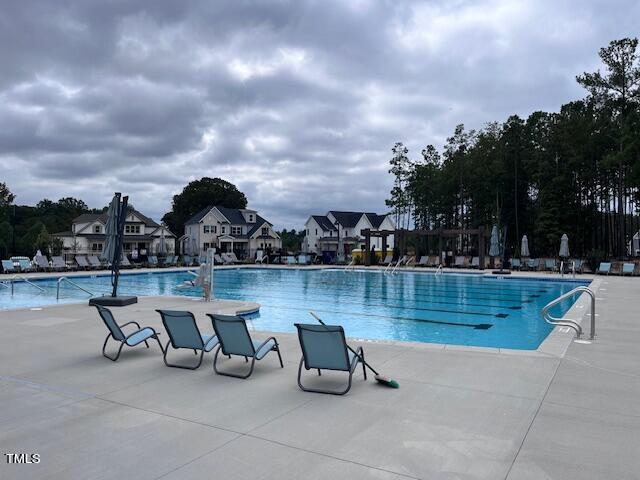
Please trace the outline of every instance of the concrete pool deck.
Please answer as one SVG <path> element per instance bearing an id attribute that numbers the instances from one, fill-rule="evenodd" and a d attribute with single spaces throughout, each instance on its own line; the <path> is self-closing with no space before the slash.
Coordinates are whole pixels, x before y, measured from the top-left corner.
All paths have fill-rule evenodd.
<path id="1" fill-rule="evenodd" d="M 214 375 L 209 353 L 200 369 L 192 372 L 164 367 L 158 345 L 126 349 L 115 364 L 99 354 L 106 332 L 94 309 L 80 304 L 0 312 L 0 453 L 38 453 L 40 464 L 10 465 L 0 456 L 1 479 L 149 478 L 299 479 L 303 478 L 546 479 L 633 479 L 640 470 L 640 322 L 636 317 L 640 279 L 602 276 L 598 294 L 597 340 L 591 344 L 571 343 L 557 354 L 457 348 L 443 345 L 362 342 L 370 364 L 401 382 L 400 390 L 387 389 L 356 375 L 351 392 L 343 398 L 300 392 L 295 381 L 300 353 L 296 335 L 275 333 L 281 343 L 285 368 L 280 370 L 276 357 L 266 356 L 248 381 Z M 155 308 L 184 308 L 194 312 L 203 331 L 212 331 L 204 316 L 213 306 L 186 298 L 146 297 L 136 305 L 114 310 L 118 322 L 133 320 L 162 329 Z M 335 382 L 335 376 L 325 375 L 320 379 L 309 375 L 308 381 Z M 254 332 L 255 338 L 266 338 L 267 332 Z"/>

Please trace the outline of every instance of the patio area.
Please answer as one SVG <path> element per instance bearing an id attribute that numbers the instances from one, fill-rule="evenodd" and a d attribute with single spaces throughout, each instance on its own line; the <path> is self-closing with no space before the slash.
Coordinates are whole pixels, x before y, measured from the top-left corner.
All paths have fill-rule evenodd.
<path id="1" fill-rule="evenodd" d="M 82 304 L 0 312 L 0 445 L 2 453 L 40 454 L 40 464 L 7 464 L 4 454 L 0 466 L 0 479 L 222 478 L 231 479 L 421 478 L 433 479 L 633 479 L 640 470 L 640 347 L 640 324 L 634 299 L 640 298 L 640 279 L 605 277 L 598 288 L 598 338 L 594 344 L 571 343 L 565 354 L 553 354 L 543 351 L 519 351 L 437 345 L 351 341 L 364 346 L 370 364 L 401 382 L 398 391 L 363 380 L 359 369 L 351 392 L 343 397 L 304 393 L 295 384 L 300 352 L 296 335 L 275 333 L 281 344 L 285 368 L 281 369 L 275 356 L 267 355 L 247 381 L 215 375 L 211 368 L 212 354 L 206 354 L 202 368 L 193 372 L 165 367 L 158 345 L 125 349 L 117 364 L 101 357 L 100 348 L 107 333 L 94 308 Z M 119 323 L 133 320 L 159 329 L 164 344 L 167 339 L 155 308 L 187 309 L 195 313 L 202 332 L 213 331 L 204 314 L 217 307 L 187 298 L 147 297 L 135 305 L 113 310 Z M 320 379 L 309 372 L 308 381 L 336 384 L 337 376 L 325 375 Z M 267 332 L 252 332 L 256 339 L 268 337 Z M 235 360 L 239 368 L 245 368 L 243 360 Z"/>

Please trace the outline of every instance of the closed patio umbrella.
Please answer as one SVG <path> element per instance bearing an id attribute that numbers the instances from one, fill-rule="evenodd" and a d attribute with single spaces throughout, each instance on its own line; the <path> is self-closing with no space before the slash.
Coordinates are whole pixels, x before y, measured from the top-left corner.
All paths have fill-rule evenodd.
<path id="1" fill-rule="evenodd" d="M 105 244 L 101 254 L 101 257 L 111 264 L 114 265 L 114 258 L 117 248 L 116 248 L 118 240 L 118 219 L 120 207 L 120 197 L 115 194 L 107 210 L 107 220 L 105 228 Z"/>
<path id="2" fill-rule="evenodd" d="M 530 253 L 528 243 L 528 239 L 526 235 L 523 235 L 521 243 L 521 253 L 520 251 L 521 257 L 530 257 Z"/>
<path id="3" fill-rule="evenodd" d="M 569 240 L 567 235 L 563 234 L 561 238 L 560 250 L 559 251 L 559 256 L 565 258 L 569 257 L 570 253 L 569 252 L 569 246 L 568 242 Z"/>
<path id="4" fill-rule="evenodd" d="M 498 228 L 495 224 L 492 229 L 490 241 L 490 246 L 489 255 L 492 257 L 496 257 L 500 256 L 500 252 L 499 237 Z"/>

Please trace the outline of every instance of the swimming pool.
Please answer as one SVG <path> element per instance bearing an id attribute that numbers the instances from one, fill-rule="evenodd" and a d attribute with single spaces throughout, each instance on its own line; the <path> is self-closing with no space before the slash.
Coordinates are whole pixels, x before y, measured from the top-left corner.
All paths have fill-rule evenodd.
<path id="1" fill-rule="evenodd" d="M 215 297 L 222 299 L 255 301 L 261 304 L 260 315 L 249 320 L 255 329 L 279 332 L 295 332 L 294 322 L 313 323 L 307 311 L 314 310 L 328 323 L 342 324 L 348 336 L 366 339 L 412 341 L 520 349 L 536 349 L 553 328 L 540 317 L 540 311 L 546 303 L 579 285 L 588 285 L 583 281 L 557 281 L 527 278 L 503 278 L 474 274 L 453 274 L 435 275 L 431 272 L 405 272 L 394 275 L 385 275 L 380 271 L 355 271 L 241 268 L 215 270 Z M 86 301 L 87 294 L 62 283 L 60 300 L 56 301 L 56 279 L 34 281 L 44 292 L 23 282 L 15 282 L 13 296 L 8 288 L 0 288 L 0 310 Z M 195 287 L 177 288 L 194 277 L 187 272 L 126 273 L 120 277 L 120 293 L 136 295 L 166 295 L 201 296 L 201 290 Z M 74 282 L 97 295 L 110 291 L 110 276 L 73 277 Z M 569 300 L 553 308 L 553 315 L 563 315 L 574 302 Z"/>

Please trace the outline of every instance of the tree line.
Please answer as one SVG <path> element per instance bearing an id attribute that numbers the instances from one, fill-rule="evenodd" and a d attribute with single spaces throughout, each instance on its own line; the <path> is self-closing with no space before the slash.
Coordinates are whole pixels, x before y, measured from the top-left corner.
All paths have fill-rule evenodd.
<path id="1" fill-rule="evenodd" d="M 640 226 L 637 203 L 640 199 L 640 67 L 637 54 L 638 39 L 625 38 L 613 41 L 598 52 L 605 70 L 576 76 L 576 80 L 587 92 L 585 98 L 563 105 L 558 112 L 535 111 L 525 119 L 513 114 L 504 123 L 492 122 L 477 131 L 458 125 L 440 152 L 434 145 L 425 146 L 418 160 L 410 160 L 408 149 L 400 142 L 393 146 L 389 172 L 394 176 L 394 185 L 387 203 L 394 213 L 399 228 L 435 229 L 440 228 L 465 229 L 496 225 L 507 231 L 506 247 L 518 256 L 521 236 L 526 234 L 534 256 L 557 256 L 561 235 L 568 233 L 572 255 L 595 259 L 628 256 L 628 242 Z M 460 237 L 456 249 L 469 251 L 478 248 L 473 238 Z"/>

